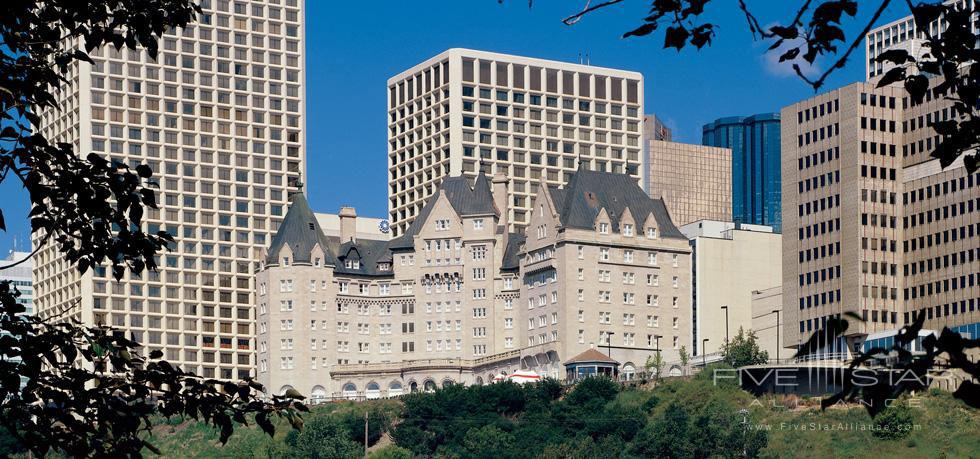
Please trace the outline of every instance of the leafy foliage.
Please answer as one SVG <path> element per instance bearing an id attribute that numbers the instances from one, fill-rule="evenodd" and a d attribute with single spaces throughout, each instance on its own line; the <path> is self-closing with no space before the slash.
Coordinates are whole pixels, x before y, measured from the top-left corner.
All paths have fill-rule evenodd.
<path id="1" fill-rule="evenodd" d="M 331 459 L 338 458 L 355 458 L 363 456 L 363 446 L 356 443 L 350 439 L 352 433 L 340 418 L 330 416 L 313 417 L 304 427 L 302 431 L 291 431 L 286 440 L 286 444 L 290 447 L 287 457 L 296 458 Z"/>
<path id="2" fill-rule="evenodd" d="M 9 282 L 0 282 L 0 377 L 0 423 L 20 444 L 41 456 L 53 450 L 75 457 L 112 457 L 137 455 L 144 447 L 155 449 L 141 437 L 152 427 L 152 419 L 157 416 L 199 419 L 219 429 L 222 444 L 229 439 L 236 424 L 248 424 L 246 416 L 253 415 L 256 423 L 271 435 L 274 431 L 270 416 L 285 416 L 297 427 L 303 425 L 298 413 L 308 409 L 294 398 L 275 396 L 268 402 L 261 399 L 262 386 L 251 380 L 236 383 L 203 378 L 187 373 L 163 360 L 161 351 L 151 352 L 148 358 L 141 357 L 139 344 L 106 327 L 85 327 L 69 322 L 49 322 L 34 316 L 23 316 L 24 306 L 16 302 L 19 292 L 11 289 Z M 27 379 L 22 386 L 20 376 Z"/>
<path id="3" fill-rule="evenodd" d="M 31 203 L 30 219 L 32 232 L 39 236 L 36 251 L 54 241 L 60 256 L 83 272 L 108 262 L 114 277 L 156 268 L 154 256 L 174 241 L 168 233 L 147 234 L 142 229 L 144 209 L 157 207 L 151 168 L 144 164 L 133 167 L 107 160 L 94 153 L 81 158 L 68 143 L 52 143 L 41 131 L 41 114 L 60 111 L 55 92 L 68 90 L 64 75 L 83 62 L 91 62 L 88 52 L 104 46 L 145 50 L 155 59 L 160 37 L 168 30 L 186 26 L 201 9 L 190 0 L 94 1 L 83 0 L 5 1 L 0 25 L 0 182 L 14 176 L 27 189 Z M 220 430 L 220 442 L 227 442 L 235 426 L 247 424 L 250 416 L 268 434 L 275 432 L 270 417 L 283 416 L 300 428 L 305 405 L 290 397 L 261 398 L 262 387 L 254 381 L 231 382 L 197 377 L 169 364 L 158 350 L 145 357 L 140 345 L 108 327 L 86 327 L 55 315 L 51 320 L 21 316 L 25 308 L 16 301 L 19 294 L 8 282 L 1 282 L 0 295 L 0 423 L 19 445 L 41 456 L 52 451 L 75 457 L 138 456 L 144 447 L 155 450 L 143 437 L 157 416 L 199 419 Z M 5 228 L 0 212 L 0 231 Z"/>
<path id="4" fill-rule="evenodd" d="M 722 349 L 723 361 L 735 368 L 751 365 L 764 364 L 768 362 L 769 357 L 767 351 L 761 349 L 758 344 L 756 334 L 751 330 L 746 332 L 741 326 L 737 333 L 730 341 L 723 344 Z"/>
<path id="5" fill-rule="evenodd" d="M 980 96 L 980 51 L 976 46 L 976 38 L 971 29 L 971 12 L 977 9 L 976 0 L 968 0 L 965 8 L 958 2 L 922 1 L 915 3 L 905 0 L 919 31 L 926 33 L 929 53 L 920 61 L 902 50 L 887 51 L 878 57 L 878 62 L 891 61 L 899 66 L 884 75 L 879 86 L 902 82 L 914 104 L 921 102 L 928 90 L 955 101 L 953 119 L 930 125 L 942 139 L 931 153 L 946 168 L 962 155 L 968 172 L 978 171 L 980 160 L 980 111 L 976 102 Z M 779 61 L 791 66 L 799 78 L 816 90 L 821 89 L 830 75 L 846 65 L 852 54 L 861 48 L 864 38 L 894 1 L 862 2 L 855 0 L 803 0 L 794 16 L 786 23 L 763 26 L 744 0 L 737 1 L 754 38 L 772 42 L 767 52 L 780 53 Z M 710 45 L 719 27 L 715 24 L 699 21 L 709 8 L 710 0 L 648 0 L 650 6 L 640 26 L 623 34 L 623 38 L 648 36 L 664 28 L 663 48 L 673 48 L 679 51 L 689 44 L 699 49 Z M 848 39 L 842 27 L 842 20 L 858 17 L 859 7 L 869 4 L 876 6 L 860 33 Z M 562 20 L 567 25 L 573 25 L 595 11 L 623 4 L 623 0 L 609 0 L 597 3 L 587 0 L 582 10 Z M 821 57 L 834 59 L 815 79 L 807 76 L 801 66 L 801 61 L 812 65 Z M 931 36 L 929 24 L 942 17 L 948 25 L 941 36 Z M 942 81 L 930 88 L 929 76 L 942 76 Z"/>
<path id="6" fill-rule="evenodd" d="M 910 433 L 915 421 L 912 409 L 906 403 L 894 403 L 879 413 L 874 418 L 874 426 L 873 435 L 881 439 L 892 440 L 904 438 Z"/>
<path id="7" fill-rule="evenodd" d="M 38 249 L 53 238 L 65 259 L 83 271 L 104 262 L 110 263 L 115 278 L 121 278 L 127 268 L 136 273 L 156 267 L 153 255 L 174 241 L 168 233 L 146 234 L 141 229 L 144 207 L 157 208 L 150 167 L 142 164 L 132 171 L 128 165 L 107 161 L 93 153 L 81 158 L 68 143 L 53 143 L 41 133 L 41 113 L 60 111 L 54 90 L 68 81 L 62 76 L 80 62 L 91 62 L 88 52 L 108 44 L 117 48 L 144 49 L 155 59 L 158 39 L 166 30 L 187 25 L 200 9 L 191 0 L 103 1 L 54 0 L 42 2 L 14 0 L 4 4 L 4 14 L 0 15 L 0 67 L 0 182 L 14 176 L 28 190 L 32 206 L 29 214 L 32 232 L 43 235 Z M 69 44 L 78 42 L 86 44 L 84 51 Z M 0 229 L 4 229 L 3 220 L 0 213 Z"/>
<path id="8" fill-rule="evenodd" d="M 708 380 L 671 381 L 658 385 L 654 391 L 624 389 L 607 377 L 586 378 L 569 389 L 563 397 L 553 397 L 553 380 L 521 387 L 511 383 L 441 389 L 433 393 L 407 395 L 401 421 L 394 429 L 393 438 L 398 446 L 409 449 L 419 456 L 460 457 L 620 458 L 625 457 L 714 457 L 726 455 L 731 451 L 747 451 L 752 458 L 767 444 L 766 432 L 746 429 L 742 424 L 751 414 L 739 414 L 739 403 L 747 403 L 748 395 L 734 386 L 715 386 Z M 511 400 L 499 410 L 497 404 L 502 399 Z"/>
<path id="9" fill-rule="evenodd" d="M 645 363 L 645 367 L 648 373 L 655 376 L 658 379 L 663 377 L 663 372 L 665 365 L 665 361 L 662 356 L 660 351 L 658 349 L 654 354 L 648 357 Z"/>
<path id="10" fill-rule="evenodd" d="M 924 45 L 929 52 L 918 58 L 901 49 L 890 50 L 876 57 L 877 62 L 888 62 L 896 65 L 879 80 L 879 87 L 901 82 L 908 93 L 912 104 L 917 106 L 927 99 L 927 94 L 948 99 L 953 103 L 953 115 L 950 119 L 942 121 L 936 120 L 931 125 L 941 139 L 930 155 L 938 159 L 945 169 L 962 155 L 965 167 L 970 174 L 978 170 L 980 139 L 980 113 L 977 102 L 980 98 L 980 50 L 976 45 L 976 37 L 972 31 L 972 16 L 977 6 L 962 8 L 957 4 L 933 4 L 921 3 L 911 8 L 916 28 L 927 36 Z M 929 24 L 939 18 L 943 19 L 945 29 L 941 38 L 931 34 Z"/>

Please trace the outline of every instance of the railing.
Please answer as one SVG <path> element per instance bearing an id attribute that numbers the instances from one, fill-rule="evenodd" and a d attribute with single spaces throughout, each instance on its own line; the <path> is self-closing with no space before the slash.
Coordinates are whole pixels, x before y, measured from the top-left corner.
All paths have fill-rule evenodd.
<path id="1" fill-rule="evenodd" d="M 407 360 L 395 362 L 385 362 L 362 364 L 352 364 L 334 365 L 331 374 L 392 373 L 410 371 L 440 369 L 469 370 L 491 364 L 521 357 L 521 350 L 513 350 L 505 352 L 477 358 L 472 360 L 457 358 Z"/>

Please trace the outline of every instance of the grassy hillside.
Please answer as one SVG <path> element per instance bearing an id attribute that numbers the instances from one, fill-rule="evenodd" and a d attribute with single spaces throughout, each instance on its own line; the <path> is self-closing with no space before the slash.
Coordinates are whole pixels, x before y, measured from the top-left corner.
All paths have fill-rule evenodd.
<path id="1" fill-rule="evenodd" d="M 813 401 L 801 402 L 792 398 L 772 397 L 757 399 L 737 389 L 706 388 L 698 381 L 677 381 L 652 389 L 625 389 L 598 405 L 587 405 L 587 411 L 575 411 L 567 407 L 550 408 L 550 418 L 538 419 L 545 411 L 531 402 L 515 415 L 501 408 L 491 415 L 474 415 L 472 411 L 482 409 L 457 400 L 448 412 L 460 412 L 458 418 L 432 412 L 408 414 L 422 419 L 426 431 L 444 429 L 447 436 L 440 438 L 436 456 L 466 457 L 483 448 L 494 448 L 500 457 L 525 457 L 529 451 L 543 451 L 544 457 L 637 457 L 635 444 L 648 431 L 665 436 L 676 435 L 657 429 L 657 422 L 672 403 L 688 407 L 691 413 L 712 406 L 723 406 L 722 413 L 748 409 L 749 426 L 765 431 L 766 445 L 758 454 L 762 457 L 980 457 L 980 411 L 973 410 L 944 392 L 935 391 L 919 396 L 912 403 L 913 429 L 904 439 L 880 440 L 870 430 L 874 423 L 862 407 L 852 406 L 820 410 Z M 227 446 L 217 445 L 217 432 L 198 423 L 172 421 L 156 428 L 149 440 L 160 448 L 166 457 L 303 457 L 287 444 L 287 435 L 297 436 L 284 421 L 278 423 L 276 438 L 270 438 L 254 427 L 237 429 Z M 362 430 L 364 411 L 380 414 L 396 424 L 405 407 L 401 401 L 374 401 L 359 403 L 338 403 L 318 407 L 306 416 L 307 427 L 315 420 L 346 420 L 355 428 Z M 712 422 L 702 422 L 691 416 L 693 440 L 717 434 L 709 430 L 746 428 L 739 422 L 720 427 Z M 372 452 L 382 449 L 383 457 L 405 457 L 407 451 L 381 447 L 391 443 L 389 428 L 384 432 L 372 432 L 372 442 L 380 436 Z M 363 430 L 348 432 L 351 438 L 337 454 L 360 458 Z M 416 411 L 419 403 L 444 401 L 430 395 L 407 401 Z M 612 435 L 627 435 L 628 441 L 610 441 L 596 432 L 608 432 Z M 506 447 L 511 443 L 551 444 L 547 448 Z M 623 428 L 638 419 L 641 424 L 648 418 L 646 430 Z M 583 425 L 562 432 L 561 425 L 568 426 L 582 420 Z M 514 401 L 491 399 L 490 405 L 500 406 Z M 570 397 L 567 393 L 556 405 L 566 403 Z M 462 450 L 448 448 L 455 441 Z M 577 432 L 588 432 L 581 437 L 571 438 Z M 398 438 L 416 438 L 402 433 Z"/>

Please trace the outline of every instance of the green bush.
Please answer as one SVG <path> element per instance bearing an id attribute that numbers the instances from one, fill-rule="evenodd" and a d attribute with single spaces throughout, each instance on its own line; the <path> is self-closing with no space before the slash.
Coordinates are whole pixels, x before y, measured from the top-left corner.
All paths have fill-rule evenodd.
<path id="1" fill-rule="evenodd" d="M 874 419 L 874 426 L 873 435 L 877 438 L 885 440 L 894 440 L 904 438 L 909 435 L 913 427 L 915 421 L 912 409 L 905 404 L 900 402 L 894 402 L 893 404 L 877 414 Z"/>
<path id="2" fill-rule="evenodd" d="M 410 450 L 394 445 L 388 445 L 369 454 L 369 459 L 412 459 L 412 453 Z"/>

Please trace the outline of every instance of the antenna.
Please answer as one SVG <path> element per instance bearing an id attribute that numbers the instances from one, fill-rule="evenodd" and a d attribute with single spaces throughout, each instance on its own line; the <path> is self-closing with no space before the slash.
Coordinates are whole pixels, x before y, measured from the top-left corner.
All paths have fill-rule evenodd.
<path id="1" fill-rule="evenodd" d="M 584 65 L 591 65 L 590 62 L 590 53 L 587 52 L 586 55 L 586 64 Z"/>

